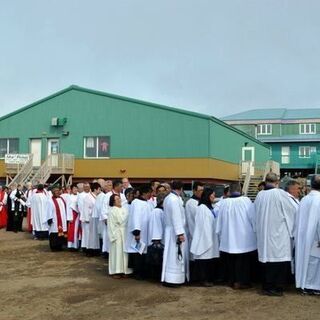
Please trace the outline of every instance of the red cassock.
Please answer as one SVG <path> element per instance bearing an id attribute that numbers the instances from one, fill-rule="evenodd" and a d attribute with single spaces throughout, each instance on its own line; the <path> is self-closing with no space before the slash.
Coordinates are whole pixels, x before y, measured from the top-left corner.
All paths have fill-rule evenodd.
<path id="1" fill-rule="evenodd" d="M 1 191 L 0 194 L 0 229 L 3 228 L 5 228 L 7 224 L 7 209 L 6 205 L 2 204 L 1 204 L 4 200 L 5 196 L 5 192 L 3 191 Z"/>

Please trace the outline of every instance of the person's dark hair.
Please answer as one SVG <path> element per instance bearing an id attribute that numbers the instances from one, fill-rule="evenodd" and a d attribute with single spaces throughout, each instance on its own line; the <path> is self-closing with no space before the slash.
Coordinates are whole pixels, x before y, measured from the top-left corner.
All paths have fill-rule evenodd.
<path id="1" fill-rule="evenodd" d="M 61 186 L 58 184 L 54 184 L 56 185 L 51 185 L 50 188 L 51 191 L 56 190 L 54 189 L 62 190 Z"/>
<path id="2" fill-rule="evenodd" d="M 144 184 L 140 186 L 139 189 L 141 195 L 144 194 L 148 193 L 152 191 L 151 186 L 148 184 Z"/>
<path id="3" fill-rule="evenodd" d="M 70 188 L 73 189 L 74 187 L 78 188 L 77 184 L 76 183 L 72 183 L 74 184 L 71 184 Z"/>
<path id="4" fill-rule="evenodd" d="M 126 198 L 129 193 L 134 191 L 134 189 L 129 187 L 130 188 L 125 189 L 124 194 Z"/>
<path id="5" fill-rule="evenodd" d="M 94 182 L 90 184 L 90 188 L 93 193 L 94 190 L 98 190 L 100 188 L 101 190 L 101 185 L 99 183 L 95 182 Z"/>
<path id="6" fill-rule="evenodd" d="M 199 185 L 200 186 L 204 186 L 204 183 L 203 183 L 199 181 L 195 181 L 193 184 L 193 188 L 191 188 L 195 191 L 197 191 Z"/>
<path id="7" fill-rule="evenodd" d="M 263 187 L 267 186 L 266 185 L 266 182 L 265 181 L 261 181 L 258 185 L 258 188 Z"/>
<path id="8" fill-rule="evenodd" d="M 157 196 L 157 204 L 156 208 L 164 209 L 163 208 L 163 204 L 164 200 L 167 195 L 164 193 L 159 193 Z"/>
<path id="9" fill-rule="evenodd" d="M 113 188 L 113 189 L 118 186 L 121 185 L 122 185 L 122 181 L 118 179 L 117 179 L 112 182 Z"/>
<path id="10" fill-rule="evenodd" d="M 320 190 L 320 175 L 314 175 L 313 177 L 312 175 L 311 182 L 311 188 L 315 190 Z"/>
<path id="11" fill-rule="evenodd" d="M 43 190 L 44 189 L 44 185 L 42 184 L 38 184 L 37 189 L 38 190 Z"/>
<path id="12" fill-rule="evenodd" d="M 150 181 L 150 185 L 153 186 L 155 186 L 153 185 L 157 182 L 161 183 L 161 181 L 157 179 L 154 179 Z"/>
<path id="13" fill-rule="evenodd" d="M 299 182 L 293 179 L 289 179 L 291 180 L 288 180 L 284 187 L 284 190 L 288 192 L 291 186 L 300 185 Z"/>
<path id="14" fill-rule="evenodd" d="M 231 194 L 237 192 L 241 192 L 241 186 L 239 182 L 234 182 L 230 184 L 230 189 L 229 189 Z"/>
<path id="15" fill-rule="evenodd" d="M 266 184 L 269 183 L 277 183 L 279 180 L 277 175 L 273 172 L 269 172 L 266 176 L 265 180 Z"/>
<path id="16" fill-rule="evenodd" d="M 172 190 L 181 190 L 183 187 L 183 183 L 181 181 L 175 180 L 176 181 L 172 181 L 170 185 L 171 185 Z"/>
<path id="17" fill-rule="evenodd" d="M 215 193 L 214 189 L 212 188 L 205 188 L 202 194 L 198 205 L 204 204 L 205 205 L 210 209 L 213 209 L 212 204 L 209 198 L 210 198 L 211 194 Z"/>
<path id="18" fill-rule="evenodd" d="M 112 207 L 115 205 L 115 198 L 117 197 L 121 197 L 117 194 L 112 194 L 109 200 L 109 206 Z"/>

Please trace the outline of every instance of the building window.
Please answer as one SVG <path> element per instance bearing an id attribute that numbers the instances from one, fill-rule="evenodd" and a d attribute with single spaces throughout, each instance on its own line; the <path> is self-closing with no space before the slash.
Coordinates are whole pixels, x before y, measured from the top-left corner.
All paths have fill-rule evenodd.
<path id="1" fill-rule="evenodd" d="M 103 136 L 99 137 L 85 137 L 84 140 L 84 158 L 109 158 L 110 156 L 110 137 L 108 136 Z"/>
<path id="2" fill-rule="evenodd" d="M 290 147 L 288 146 L 283 146 L 281 149 L 281 163 L 284 164 L 289 164 L 290 162 Z"/>
<path id="3" fill-rule="evenodd" d="M 10 138 L 8 139 L 0 139 L 0 158 L 4 158 L 6 154 L 17 154 L 19 151 L 19 139 L 15 138 Z"/>
<path id="4" fill-rule="evenodd" d="M 300 129 L 299 130 L 300 134 L 316 134 L 316 124 L 312 123 L 314 124 L 300 124 L 299 127 Z"/>
<path id="5" fill-rule="evenodd" d="M 259 124 L 257 127 L 257 134 L 260 135 L 271 135 L 272 133 L 272 124 Z"/>
<path id="6" fill-rule="evenodd" d="M 312 146 L 302 146 L 300 147 L 299 148 L 299 158 L 310 158 L 311 156 L 311 154 L 316 153 L 316 147 Z"/>

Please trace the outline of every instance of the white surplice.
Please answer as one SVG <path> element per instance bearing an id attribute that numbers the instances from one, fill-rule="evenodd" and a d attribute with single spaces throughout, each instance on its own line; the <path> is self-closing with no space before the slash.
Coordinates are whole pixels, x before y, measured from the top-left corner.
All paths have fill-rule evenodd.
<path id="1" fill-rule="evenodd" d="M 292 260 L 292 242 L 294 225 L 296 213 L 296 209 L 291 200 L 285 191 L 277 188 L 267 190 L 263 190 L 259 192 L 254 203 L 254 211 L 253 215 L 254 227 L 257 237 L 257 244 L 259 261 L 264 263 L 269 262 L 283 262 Z"/>
<path id="2" fill-rule="evenodd" d="M 132 232 L 136 230 L 140 231 L 140 240 L 145 246 L 143 251 L 144 255 L 147 251 L 148 239 L 148 226 L 149 220 L 151 213 L 151 207 L 147 200 L 136 199 L 131 202 L 130 213 L 128 219 L 127 239 L 126 248 L 126 252 L 130 253 L 134 253 L 138 252 L 134 248 L 135 238 Z"/>
<path id="3" fill-rule="evenodd" d="M 151 211 L 150 215 L 148 227 L 148 245 L 151 245 L 153 240 L 161 240 L 162 243 L 164 243 L 164 216 L 163 209 L 159 208 L 155 208 Z"/>
<path id="4" fill-rule="evenodd" d="M 162 269 L 161 281 L 174 284 L 180 284 L 184 283 L 186 279 L 189 280 L 189 246 L 186 231 L 186 219 L 182 199 L 174 193 L 170 193 L 164 200 L 164 206 L 165 244 Z M 177 236 L 182 234 L 186 237 L 184 242 L 180 244 L 182 256 L 178 256 Z"/>
<path id="5" fill-rule="evenodd" d="M 103 196 L 101 208 L 99 216 L 101 232 L 102 236 L 102 252 L 109 252 L 109 240 L 107 224 L 108 214 L 108 213 L 110 209 L 109 201 L 110 203 L 110 198 L 113 194 L 117 194 L 113 190 L 108 192 Z M 122 207 L 126 206 L 127 202 L 125 195 L 121 192 L 120 195 Z"/>
<path id="6" fill-rule="evenodd" d="M 68 212 L 69 210 L 68 216 L 72 216 L 72 221 L 74 225 L 74 240 L 72 241 L 68 241 L 68 248 L 78 249 L 79 247 L 79 242 L 81 238 L 79 230 L 80 226 L 80 216 L 78 206 L 78 194 L 70 194 L 69 201 Z M 74 212 L 75 214 L 75 219 L 74 216 Z"/>
<path id="7" fill-rule="evenodd" d="M 312 190 L 309 194 L 302 199 L 300 203 L 300 207 L 297 216 L 295 234 L 295 261 L 296 287 L 304 289 L 320 290 L 320 247 L 317 247 L 320 240 L 320 191 Z"/>
<path id="8" fill-rule="evenodd" d="M 185 208 L 186 222 L 187 226 L 186 231 L 188 236 L 188 240 L 191 245 L 193 237 L 195 225 L 195 218 L 198 205 L 199 201 L 197 199 L 191 198 L 187 201 Z M 190 251 L 189 259 L 190 257 L 190 260 L 194 260 L 193 255 Z"/>
<path id="9" fill-rule="evenodd" d="M 194 231 L 193 237 L 190 248 L 190 252 L 194 255 L 194 259 L 210 259 L 219 257 L 219 242 L 218 237 L 216 233 L 216 227 L 217 219 L 214 214 L 213 209 L 211 211 L 206 205 L 202 204 L 197 207 L 196 211 Z"/>
<path id="10" fill-rule="evenodd" d="M 227 253 L 236 254 L 250 252 L 257 249 L 257 244 L 256 235 L 253 229 L 253 207 L 252 209 L 253 204 L 249 198 L 244 196 L 237 197 L 233 197 L 224 199 L 220 201 L 219 209 L 219 213 L 217 221 L 217 227 L 216 231 L 219 236 L 220 242 L 219 250 Z"/>
<path id="11" fill-rule="evenodd" d="M 45 218 L 44 223 L 47 223 L 48 220 L 52 219 L 53 223 L 48 227 L 49 234 L 54 233 L 58 233 L 58 224 L 56 208 L 52 198 L 48 200 L 48 202 L 47 213 Z M 62 226 L 63 232 L 67 232 L 67 213 L 65 201 L 60 197 L 56 197 L 58 198 L 55 198 L 58 204 L 60 211 Z"/>
<path id="12" fill-rule="evenodd" d="M 110 243 L 109 250 L 109 260 L 108 264 L 109 268 L 109 275 L 122 273 L 127 274 L 133 273 L 132 270 L 128 268 L 128 254 L 124 251 L 126 243 L 127 229 L 128 212 L 125 207 L 119 208 L 114 206 L 110 208 L 108 215 L 108 225 L 107 223 L 109 242 Z"/>
<path id="13" fill-rule="evenodd" d="M 29 200 L 30 207 L 32 211 L 31 219 L 31 223 L 33 230 L 38 232 L 41 231 L 48 231 L 48 226 L 46 218 L 47 218 L 48 202 L 48 198 L 44 192 L 37 192 L 30 196 L 28 202 Z"/>
<path id="14" fill-rule="evenodd" d="M 90 220 L 92 220 L 91 216 L 92 216 L 94 206 L 96 197 L 92 192 L 86 193 L 83 199 L 83 203 L 82 212 L 80 212 L 80 219 L 82 223 L 82 238 L 81 247 L 83 248 L 87 248 L 87 249 L 92 246 L 92 243 L 89 244 L 90 236 Z"/>

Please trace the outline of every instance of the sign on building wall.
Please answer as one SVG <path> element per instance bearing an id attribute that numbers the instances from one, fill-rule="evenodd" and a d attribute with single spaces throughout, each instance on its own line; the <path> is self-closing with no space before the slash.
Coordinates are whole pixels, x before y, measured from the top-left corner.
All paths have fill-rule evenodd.
<path id="1" fill-rule="evenodd" d="M 6 154 L 5 157 L 5 163 L 8 164 L 22 164 L 26 163 L 29 159 L 29 154 Z"/>

